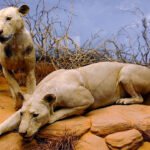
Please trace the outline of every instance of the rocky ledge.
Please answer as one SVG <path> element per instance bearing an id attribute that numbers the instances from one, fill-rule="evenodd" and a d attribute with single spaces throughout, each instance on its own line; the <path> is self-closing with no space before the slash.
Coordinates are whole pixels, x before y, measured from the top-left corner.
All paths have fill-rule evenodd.
<path id="1" fill-rule="evenodd" d="M 26 141 L 16 132 L 6 134 L 0 137 L 0 150 L 19 150 L 24 149 L 28 150 L 31 149 L 38 150 L 42 150 L 51 149 L 48 147 L 52 144 L 51 142 L 47 143 L 43 140 L 48 139 L 52 139 L 56 141 L 61 138 L 61 143 L 67 144 L 67 142 L 74 142 L 73 147 L 70 147 L 70 149 L 81 150 L 138 150 L 150 150 L 150 106 L 144 105 L 130 105 L 126 106 L 118 105 L 114 105 L 105 108 L 101 108 L 90 112 L 82 116 L 74 117 L 59 121 L 51 125 L 45 127 L 40 130 L 32 141 Z M 0 90 L 0 122 L 2 122 L 6 119 L 12 114 L 14 113 L 13 105 L 13 101 L 8 93 L 7 86 L 3 86 Z M 57 146 L 57 142 L 55 142 L 55 147 Z"/>

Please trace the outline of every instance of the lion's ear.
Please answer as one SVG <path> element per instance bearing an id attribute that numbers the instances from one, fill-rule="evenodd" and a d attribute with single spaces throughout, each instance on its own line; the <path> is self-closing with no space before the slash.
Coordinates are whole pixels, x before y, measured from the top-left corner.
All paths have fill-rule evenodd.
<path id="1" fill-rule="evenodd" d="M 43 100 L 49 103 L 53 103 L 56 99 L 56 96 L 53 94 L 48 94 L 44 96 Z"/>
<path id="2" fill-rule="evenodd" d="M 18 8 L 19 14 L 20 12 L 23 16 L 27 15 L 30 9 L 28 5 L 23 5 Z"/>

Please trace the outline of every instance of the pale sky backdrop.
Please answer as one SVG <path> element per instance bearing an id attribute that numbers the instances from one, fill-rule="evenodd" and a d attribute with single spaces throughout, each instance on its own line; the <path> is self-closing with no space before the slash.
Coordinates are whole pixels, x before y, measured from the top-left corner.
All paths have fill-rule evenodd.
<path id="1" fill-rule="evenodd" d="M 138 22 L 139 18 L 134 15 L 133 14 L 128 12 L 128 10 L 133 10 L 137 7 L 141 9 L 149 19 L 150 15 L 150 0 L 67 0 L 61 0 L 61 6 L 69 10 L 73 10 L 74 14 L 72 23 L 70 31 L 71 36 L 75 38 L 76 38 L 82 42 L 89 38 L 93 32 L 94 33 L 95 33 L 101 30 L 103 30 L 102 34 L 108 35 L 112 34 L 116 32 L 122 27 L 127 25 L 131 25 L 131 27 L 134 23 Z M 31 13 L 34 11 L 35 7 L 35 3 L 39 2 L 37 1 L 39 0 L 21 0 L 30 6 L 31 8 Z M 68 21 L 68 16 L 66 15 L 61 11 L 57 13 L 64 23 Z M 59 0 L 45 0 L 48 8 L 54 5 Z M 0 0 L 0 5 L 2 5 L 3 4 L 5 0 Z M 73 7 L 72 5 L 71 1 L 73 1 Z"/>

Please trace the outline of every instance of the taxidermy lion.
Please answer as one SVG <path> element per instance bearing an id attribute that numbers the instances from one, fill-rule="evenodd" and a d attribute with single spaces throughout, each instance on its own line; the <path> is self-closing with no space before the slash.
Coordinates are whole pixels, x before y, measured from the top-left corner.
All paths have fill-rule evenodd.
<path id="1" fill-rule="evenodd" d="M 22 104 L 24 97 L 23 93 L 20 88 L 19 85 L 15 79 L 14 75 L 14 71 L 18 71 L 16 70 L 21 69 L 25 72 L 27 79 L 26 83 L 27 87 L 27 93 L 31 94 L 34 90 L 36 85 L 35 72 L 35 52 L 32 39 L 30 34 L 25 27 L 25 22 L 24 24 L 23 16 L 27 15 L 29 11 L 29 7 L 26 5 L 22 5 L 22 6 L 18 8 L 14 7 L 10 7 L 0 10 L 0 64 L 2 65 L 2 69 L 5 77 L 8 82 L 12 96 L 16 101 L 15 104 L 16 109 L 20 108 Z"/>
<path id="2" fill-rule="evenodd" d="M 23 107 L 0 125 L 0 134 L 19 128 L 19 132 L 25 137 L 32 137 L 40 128 L 46 124 L 50 124 L 58 120 L 66 118 L 74 115 L 78 115 L 82 114 L 86 110 L 91 110 L 102 107 L 112 104 L 139 104 L 143 102 L 143 96 L 150 94 L 150 69 L 146 67 L 138 65 L 130 64 L 126 64 L 115 62 L 101 62 L 90 65 L 76 69 L 66 70 L 59 70 L 54 72 L 50 74 L 39 83 L 34 92 L 28 100 L 24 102 Z"/>

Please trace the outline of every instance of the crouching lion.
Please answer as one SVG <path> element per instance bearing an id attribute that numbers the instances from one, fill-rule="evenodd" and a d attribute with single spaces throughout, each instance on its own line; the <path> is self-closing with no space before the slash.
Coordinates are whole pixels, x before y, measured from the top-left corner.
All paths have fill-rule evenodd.
<path id="1" fill-rule="evenodd" d="M 146 67 L 138 65 L 130 64 L 126 64 L 114 62 L 101 62 L 76 69 L 68 70 L 59 70 L 54 72 L 50 74 L 44 79 L 39 83 L 34 92 L 28 100 L 24 102 L 23 107 L 0 125 L 0 134 L 10 131 L 19 127 L 19 132 L 25 137 L 30 137 L 34 135 L 39 129 L 41 127 L 48 123 L 50 124 L 58 120 L 63 119 L 70 116 L 82 114 L 85 110 L 90 110 L 116 103 L 119 104 L 128 104 L 143 103 L 143 96 L 150 94 L 150 70 Z"/>

